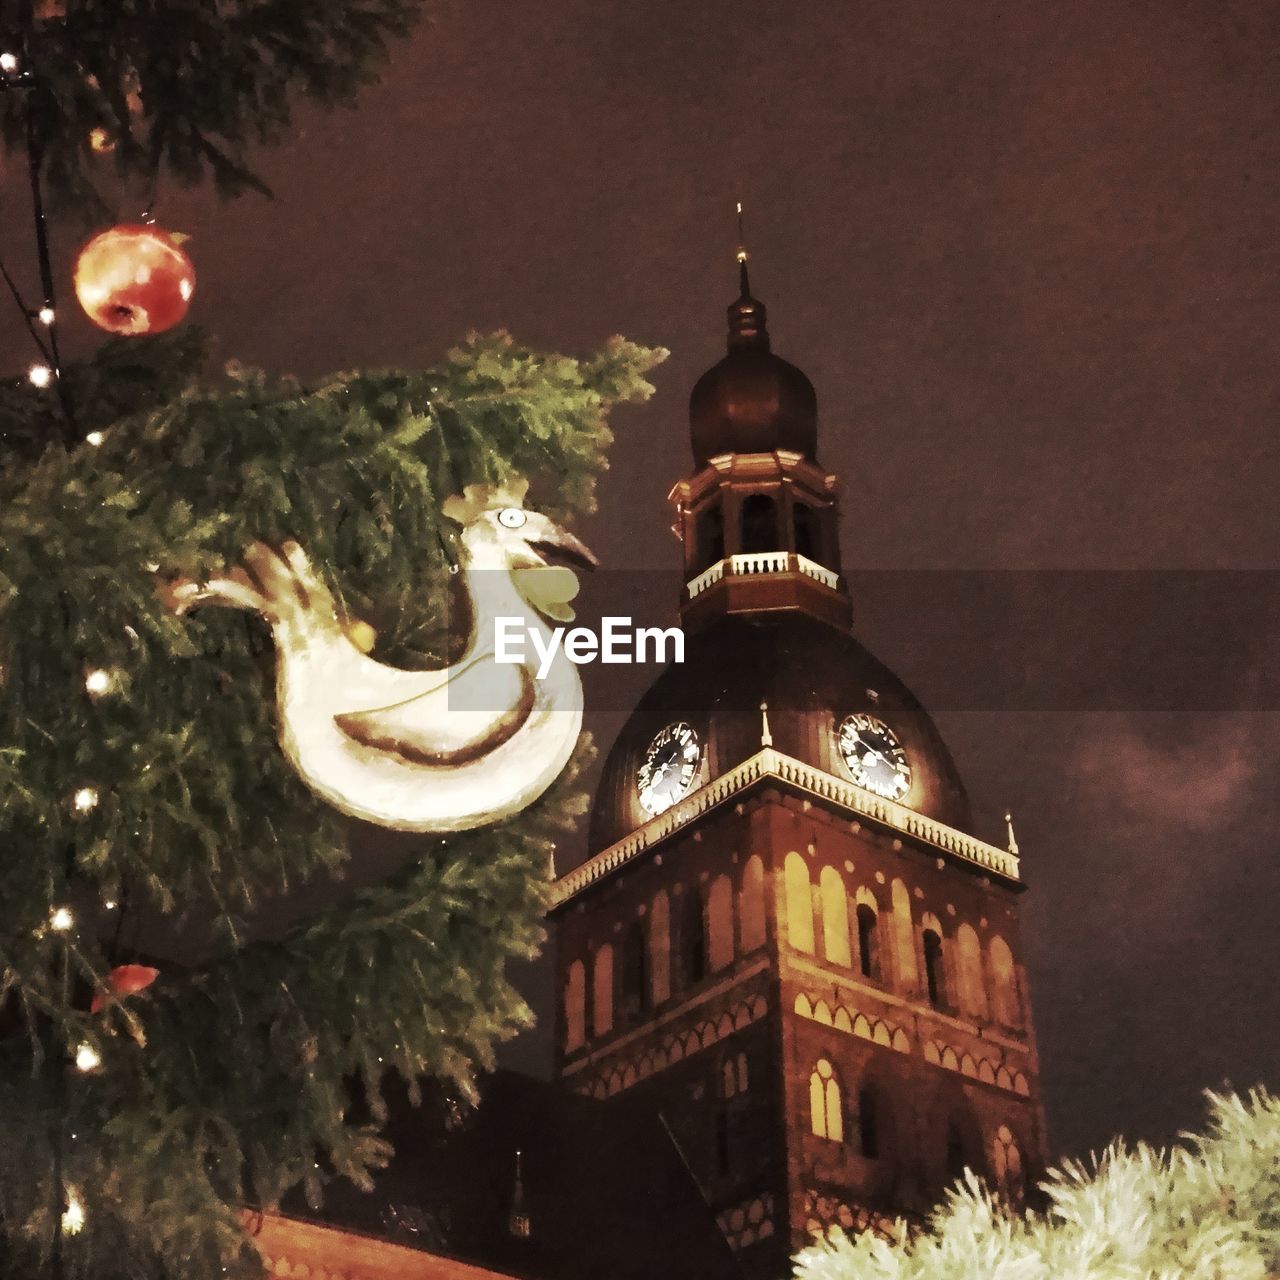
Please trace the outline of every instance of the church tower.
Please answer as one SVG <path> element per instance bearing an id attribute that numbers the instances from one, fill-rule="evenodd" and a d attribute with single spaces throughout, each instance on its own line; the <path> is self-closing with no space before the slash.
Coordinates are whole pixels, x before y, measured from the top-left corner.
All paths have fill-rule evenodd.
<path id="1" fill-rule="evenodd" d="M 1010 830 L 1007 849 L 977 839 L 964 787 L 931 718 L 904 684 L 857 641 L 840 561 L 838 479 L 819 465 L 816 396 L 807 376 L 771 351 L 764 306 L 752 296 L 742 252 L 739 297 L 729 308 L 728 354 L 695 384 L 690 403 L 694 471 L 670 492 L 685 563 L 680 615 L 687 634 L 686 662 L 668 667 L 641 699 L 606 759 L 591 817 L 588 861 L 557 881 L 558 1076 L 571 1088 L 596 1098 L 641 1101 L 661 1111 L 748 1277 L 781 1280 L 792 1253 L 825 1227 L 878 1231 L 896 1216 L 919 1217 L 967 1167 L 1016 1202 L 1044 1166 L 1045 1134 L 1018 925 L 1019 861 Z"/>

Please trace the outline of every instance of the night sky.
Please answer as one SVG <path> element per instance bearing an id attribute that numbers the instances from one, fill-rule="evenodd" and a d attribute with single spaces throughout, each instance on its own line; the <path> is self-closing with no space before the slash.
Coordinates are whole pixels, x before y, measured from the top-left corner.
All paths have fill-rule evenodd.
<path id="1" fill-rule="evenodd" d="M 1280 568 L 1276 521 L 1280 167 L 1280 10 L 1268 0 L 808 3 L 442 0 L 355 112 L 307 118 L 289 145 L 259 158 L 275 202 L 161 191 L 160 222 L 190 232 L 200 282 L 192 316 L 219 335 L 219 355 L 293 374 L 431 361 L 468 330 L 505 326 L 529 344 L 586 352 L 615 332 L 671 348 L 652 404 L 617 417 L 618 443 L 587 538 L 611 567 L 675 567 L 664 495 L 689 465 L 686 404 L 692 380 L 723 353 L 724 308 L 734 294 L 732 202 L 746 201 L 754 288 L 768 305 L 775 349 L 807 371 L 820 395 L 820 459 L 844 479 L 843 553 L 854 578 L 858 633 L 932 708 L 974 797 L 981 836 L 1000 842 L 1003 806 L 1013 808 L 1029 884 L 1023 921 L 1052 1142 L 1059 1154 L 1096 1148 L 1116 1133 L 1164 1141 L 1199 1119 L 1203 1087 L 1280 1082 L 1277 826 L 1280 726 L 1268 688 L 1277 631 L 1262 624 L 1242 644 L 1209 602 L 1280 598 L 1267 571 Z M 944 598 L 964 598 L 968 571 L 1096 570 L 1092 577 L 1016 576 L 1018 604 L 985 629 L 980 608 L 931 609 L 928 572 Z M 1026 625 L 1033 625 L 1042 696 L 938 659 L 955 648 L 1017 666 Z M 14 370 L 29 359 L 11 315 L 0 312 L 0 356 Z M 0 231 L 8 259 L 25 244 L 9 198 Z M 1162 680 L 1136 694 L 1124 682 L 1152 654 Z M 1083 689 L 1078 674 L 1097 659 L 1113 677 Z M 594 724 L 608 739 L 618 716 L 598 712 Z M 1120 578 L 1117 569 L 1187 572 Z M 517 1059 L 546 1059 L 536 1040 Z"/>

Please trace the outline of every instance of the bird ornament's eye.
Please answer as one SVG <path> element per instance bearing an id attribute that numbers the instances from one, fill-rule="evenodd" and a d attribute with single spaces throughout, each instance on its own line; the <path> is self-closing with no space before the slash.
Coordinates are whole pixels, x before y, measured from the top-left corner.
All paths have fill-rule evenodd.
<path id="1" fill-rule="evenodd" d="M 518 508 L 512 507 L 501 510 L 498 514 L 498 520 L 501 525 L 510 529 L 516 529 L 521 527 L 527 522 L 527 513 Z"/>

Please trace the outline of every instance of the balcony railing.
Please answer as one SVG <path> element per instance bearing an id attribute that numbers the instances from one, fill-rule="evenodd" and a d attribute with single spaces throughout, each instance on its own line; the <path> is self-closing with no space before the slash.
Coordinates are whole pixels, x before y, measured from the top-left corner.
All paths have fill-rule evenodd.
<path id="1" fill-rule="evenodd" d="M 559 879 L 554 888 L 554 905 L 560 905 L 590 885 L 748 787 L 767 778 L 778 779 L 804 794 L 829 802 L 834 807 L 910 837 L 924 845 L 949 854 L 964 862 L 1014 882 L 1019 881 L 1019 859 L 1015 853 L 989 844 L 891 800 L 883 798 L 767 746 L 737 766 L 693 792 L 625 838 Z"/>
<path id="2" fill-rule="evenodd" d="M 832 590 L 838 590 L 839 578 L 836 573 L 804 556 L 783 551 L 736 554 L 722 559 L 689 581 L 687 585 L 689 598 L 693 599 L 726 576 L 764 576 L 788 573 L 800 573 L 817 581 Z"/>

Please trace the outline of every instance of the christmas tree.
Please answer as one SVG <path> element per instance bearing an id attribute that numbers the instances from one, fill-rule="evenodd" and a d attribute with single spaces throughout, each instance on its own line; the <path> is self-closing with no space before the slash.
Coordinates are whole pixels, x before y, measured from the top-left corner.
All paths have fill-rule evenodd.
<path id="1" fill-rule="evenodd" d="M 196 331 L 111 340 L 79 363 L 58 356 L 53 312 L 55 272 L 38 207 L 41 306 L 25 315 L 54 356 L 51 384 L 18 376 L 0 387 L 0 815 L 0 1267 L 4 1274 L 118 1277 L 255 1275 L 259 1265 L 241 1227 L 244 1207 L 271 1205 L 300 1183 L 314 1202 L 334 1175 L 364 1182 L 386 1152 L 377 1130 L 385 1073 L 443 1078 L 463 1097 L 499 1042 L 529 1019 L 505 975 L 506 962 L 538 947 L 551 851 L 584 807 L 571 764 L 531 802 L 496 768 L 485 789 L 515 797 L 494 819 L 404 823 L 390 872 L 368 874 L 345 820 L 289 751 L 288 705 L 274 675 L 287 656 L 269 575 L 289 576 L 294 611 L 329 628 L 335 650 L 398 678 L 448 667 L 465 638 L 449 611 L 467 607 L 468 536 L 587 512 L 609 442 L 609 410 L 650 393 L 644 374 L 662 355 L 617 339 L 585 361 L 531 352 L 503 334 L 470 338 L 430 370 L 345 374 L 309 386 L 244 370 L 210 372 Z M 229 194 L 255 183 L 244 148 L 285 128 L 296 92 L 339 101 L 370 74 L 385 39 L 403 29 L 414 6 L 397 1 L 122 5 L 83 0 L 74 6 L 23 5 L 3 11 L 3 137 L 29 161 L 37 206 L 47 194 L 72 213 L 101 214 L 98 165 L 105 154 L 120 179 L 212 176 Z M 394 765 L 448 773 L 419 744 L 400 742 Z M 262 603 L 261 611 L 190 607 L 208 601 Z M 377 737 L 352 750 L 357 761 L 379 753 Z M 335 688 L 305 690 L 322 707 Z M 549 611 L 569 593 L 558 578 Z"/>
<path id="2" fill-rule="evenodd" d="M 1051 1175 L 1041 1189 L 1049 1207 L 1040 1213 L 1016 1213 L 969 1174 L 940 1208 L 923 1234 L 889 1240 L 870 1234 L 850 1238 L 838 1233 L 806 1250 L 796 1259 L 797 1280 L 1164 1280 L 1266 1280 L 1280 1272 L 1280 1100 L 1260 1090 L 1246 1097 L 1209 1095 L 1210 1117 L 1205 1130 L 1169 1152 L 1117 1143 L 1091 1165 L 1069 1162 Z"/>

